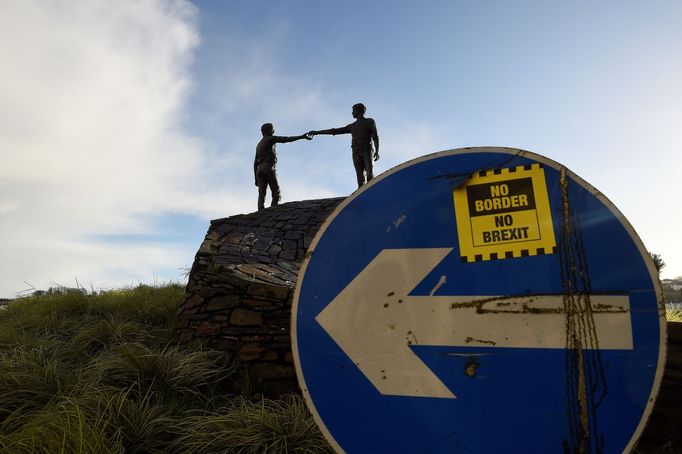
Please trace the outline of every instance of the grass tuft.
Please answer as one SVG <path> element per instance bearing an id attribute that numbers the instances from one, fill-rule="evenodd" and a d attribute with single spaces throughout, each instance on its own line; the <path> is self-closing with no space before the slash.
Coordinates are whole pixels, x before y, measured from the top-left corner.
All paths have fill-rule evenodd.
<path id="1" fill-rule="evenodd" d="M 210 394 L 234 371 L 234 364 L 223 352 L 213 351 L 196 351 L 180 350 L 177 346 L 160 349 L 137 343 L 129 343 L 120 345 L 101 354 L 89 364 L 87 371 L 96 381 L 119 390 L 137 388 L 144 394 L 150 389 L 162 400 L 182 399 L 193 396 L 197 398 Z"/>
<path id="2" fill-rule="evenodd" d="M 265 399 L 253 402 L 240 398 L 235 398 L 231 404 L 212 413 L 185 418 L 181 427 L 182 433 L 172 447 L 173 451 L 191 454 L 206 453 L 241 453 L 245 454 L 276 453 L 334 453 L 319 431 L 301 398 L 293 395 L 277 401 Z"/>
<path id="3" fill-rule="evenodd" d="M 45 346 L 18 346 L 13 350 L 0 354 L 0 432 L 5 433 L 13 430 L 27 418 L 40 411 L 57 397 L 70 391 L 79 378 L 69 370 L 63 368 L 58 353 Z"/>

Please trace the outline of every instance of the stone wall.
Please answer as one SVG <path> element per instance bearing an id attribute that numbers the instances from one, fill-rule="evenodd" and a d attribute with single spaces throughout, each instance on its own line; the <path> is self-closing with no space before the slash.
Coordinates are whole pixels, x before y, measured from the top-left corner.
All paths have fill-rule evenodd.
<path id="1" fill-rule="evenodd" d="M 239 361 L 239 372 L 234 383 L 234 391 L 238 393 L 261 393 L 273 395 L 297 390 L 291 347 L 290 330 L 291 301 L 301 263 L 313 237 L 329 214 L 344 199 L 336 198 L 288 203 L 249 214 L 213 220 L 196 256 L 190 274 L 185 297 L 180 306 L 176 326 L 176 334 L 180 343 L 190 346 L 199 346 L 232 352 Z"/>

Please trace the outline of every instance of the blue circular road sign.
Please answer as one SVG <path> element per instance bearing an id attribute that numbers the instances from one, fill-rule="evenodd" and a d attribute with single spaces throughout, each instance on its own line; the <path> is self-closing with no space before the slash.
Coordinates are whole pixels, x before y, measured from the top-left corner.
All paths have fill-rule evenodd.
<path id="1" fill-rule="evenodd" d="M 379 176 L 341 203 L 317 233 L 300 274 L 293 304 L 292 334 L 295 363 L 303 394 L 324 435 L 338 451 L 351 453 L 532 452 L 618 453 L 632 450 L 650 414 L 665 365 L 665 311 L 655 267 L 630 224 L 605 196 L 560 164 L 534 153 L 508 148 L 473 148 L 440 152 L 405 163 Z"/>

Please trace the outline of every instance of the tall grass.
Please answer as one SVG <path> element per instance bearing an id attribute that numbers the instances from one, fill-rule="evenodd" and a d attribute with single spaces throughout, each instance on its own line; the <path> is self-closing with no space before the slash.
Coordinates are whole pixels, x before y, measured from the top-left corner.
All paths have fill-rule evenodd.
<path id="1" fill-rule="evenodd" d="M 251 454 L 289 452 L 294 453 L 315 453 L 334 452 L 321 436 L 313 420 L 301 399 L 295 395 L 279 401 L 261 401 L 256 403 L 240 398 L 233 400 L 228 407 L 221 408 L 218 412 L 186 418 L 182 434 L 172 446 L 179 452 L 184 452 L 188 454 L 233 452 Z"/>
<path id="2" fill-rule="evenodd" d="M 0 453 L 134 453 L 331 452 L 301 400 L 294 396 L 278 401 L 261 399 L 254 402 L 228 395 L 226 383 L 235 368 L 234 360 L 222 352 L 180 349 L 171 342 L 176 312 L 185 290 L 179 285 L 159 287 L 142 286 L 94 295 L 67 292 L 16 299 L 0 312 Z"/>
<path id="3" fill-rule="evenodd" d="M 232 362 L 224 353 L 213 351 L 182 351 L 175 347 L 167 347 L 163 349 L 151 348 L 143 344 L 132 343 L 119 346 L 100 355 L 90 363 L 87 371 L 98 383 L 118 389 L 136 389 L 146 394 L 150 389 L 160 401 L 171 401 L 176 399 L 199 398 L 219 392 L 219 386 L 233 371 Z"/>

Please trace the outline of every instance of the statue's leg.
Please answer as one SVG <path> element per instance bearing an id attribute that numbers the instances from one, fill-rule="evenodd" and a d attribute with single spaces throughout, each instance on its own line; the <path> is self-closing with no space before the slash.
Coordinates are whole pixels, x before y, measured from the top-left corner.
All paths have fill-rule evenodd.
<path id="1" fill-rule="evenodd" d="M 259 168 L 257 172 L 258 192 L 258 210 L 264 209 L 264 205 L 267 187 L 268 185 L 268 181 L 263 171 Z"/>
<path id="2" fill-rule="evenodd" d="M 365 167 L 364 158 L 362 153 L 353 152 L 353 162 L 356 174 L 357 182 L 359 188 L 365 183 L 365 177 L 364 173 Z"/>
<path id="3" fill-rule="evenodd" d="M 280 188 L 278 183 L 276 170 L 273 168 L 270 173 L 269 178 L 269 182 L 272 198 L 271 206 L 275 206 L 278 205 L 281 198 Z"/>
<path id="4" fill-rule="evenodd" d="M 367 178 L 367 182 L 374 178 L 373 173 L 372 149 L 367 149 L 363 156 L 364 158 L 364 162 Z"/>

